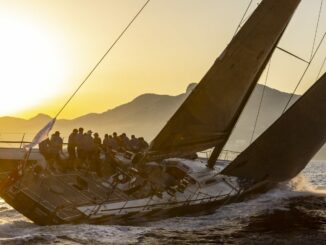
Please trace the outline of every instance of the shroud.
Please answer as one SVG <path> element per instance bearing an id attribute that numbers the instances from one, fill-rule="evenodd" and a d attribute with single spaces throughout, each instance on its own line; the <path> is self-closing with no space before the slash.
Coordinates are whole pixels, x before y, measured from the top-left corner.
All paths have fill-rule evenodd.
<path id="1" fill-rule="evenodd" d="M 301 0 L 264 0 L 237 34 L 200 82 L 152 142 L 147 153 L 147 160 L 156 160 L 168 157 L 179 156 L 204 150 L 213 147 L 220 152 L 228 139 L 247 101 L 267 63 L 300 1 Z"/>
<path id="2" fill-rule="evenodd" d="M 265 180 L 274 182 L 285 181 L 294 177 L 305 167 L 312 158 L 325 143 L 326 139 L 326 72 L 302 97 L 244 151 L 228 166 L 220 173 L 232 176 L 250 178 L 259 181 Z"/>

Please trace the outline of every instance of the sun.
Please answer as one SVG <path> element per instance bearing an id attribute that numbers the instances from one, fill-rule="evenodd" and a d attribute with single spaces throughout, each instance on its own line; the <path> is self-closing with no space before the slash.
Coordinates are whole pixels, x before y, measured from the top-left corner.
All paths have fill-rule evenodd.
<path id="1" fill-rule="evenodd" d="M 0 102 L 0 116 L 9 115 L 34 107 L 58 93 L 62 90 L 65 74 L 64 54 L 61 47 L 55 36 L 39 23 L 34 23 L 21 17 L 12 15 L 6 15 L 2 13 L 0 16 L 0 29 L 1 33 L 0 44 L 0 85 L 1 89 Z"/>

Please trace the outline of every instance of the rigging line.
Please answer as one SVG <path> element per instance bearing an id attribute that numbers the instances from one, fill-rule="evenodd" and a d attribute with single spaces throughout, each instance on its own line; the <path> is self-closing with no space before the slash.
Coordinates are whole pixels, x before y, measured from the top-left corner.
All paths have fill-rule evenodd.
<path id="1" fill-rule="evenodd" d="M 281 51 L 283 51 L 285 53 L 291 55 L 289 56 L 293 56 L 293 57 L 306 63 L 309 64 L 310 61 L 306 61 L 306 60 L 288 51 L 280 47 L 275 47 Z"/>
<path id="2" fill-rule="evenodd" d="M 237 27 L 233 36 L 234 37 L 237 33 L 242 24 L 244 19 L 245 19 L 245 17 L 248 12 L 253 1 L 254 0 L 250 0 L 250 1 L 241 19 Z"/>
<path id="3" fill-rule="evenodd" d="M 110 47 L 96 64 L 93 68 L 74 92 L 63 106 L 58 112 L 55 117 L 56 118 L 57 118 L 69 103 L 81 88 L 86 82 L 93 73 L 104 59 L 107 55 L 117 43 L 129 28 L 140 14 L 148 4 L 150 1 L 151 0 L 147 0 L 145 3 L 131 20 L 128 24 L 116 39 Z"/>
<path id="4" fill-rule="evenodd" d="M 321 0 L 319 10 L 316 26 L 315 30 L 314 39 L 312 47 L 310 61 L 308 62 L 301 58 L 283 49 L 278 47 L 278 49 L 282 50 L 282 51 L 287 53 L 302 61 L 306 62 L 308 64 L 305 70 L 297 84 L 294 90 L 286 104 L 282 112 L 282 114 L 285 112 L 289 105 L 294 95 L 302 81 L 312 62 L 321 44 L 322 43 L 326 33 L 325 32 L 315 52 L 314 51 L 318 30 L 320 19 L 322 11 L 323 4 L 323 0 Z M 318 78 L 320 74 L 320 72 L 317 77 Z"/>
<path id="5" fill-rule="evenodd" d="M 282 112 L 283 115 L 284 113 L 288 107 L 290 103 L 293 98 L 294 95 L 302 81 L 305 76 L 305 75 L 310 67 L 311 64 L 314 59 L 314 58 L 319 50 L 319 49 L 325 38 L 326 34 L 326 32 L 325 32 L 317 48 L 312 57 L 303 73 L 296 86 L 285 106 Z"/>
<path id="6" fill-rule="evenodd" d="M 321 13 L 322 12 L 323 0 L 321 0 L 321 4 L 320 6 L 318 18 L 315 31 L 314 39 L 311 53 L 310 60 L 311 61 L 308 61 L 288 51 L 280 47 L 276 47 L 276 48 L 285 53 L 290 55 L 291 56 L 308 64 L 311 62 L 314 52 L 315 45 L 316 41 L 320 19 Z"/>
<path id="7" fill-rule="evenodd" d="M 242 23 L 243 23 L 247 22 L 249 18 L 253 15 L 254 11 L 244 19 Z M 257 5 L 257 7 L 262 3 L 260 2 L 258 2 Z"/>
<path id="8" fill-rule="evenodd" d="M 317 34 L 320 20 L 322 10 L 323 4 L 323 0 L 321 0 L 319 11 L 317 22 L 315 32 L 313 43 L 312 49 L 311 51 L 311 55 L 310 59 L 312 58 L 315 46 Z"/>
<path id="9" fill-rule="evenodd" d="M 270 59 L 268 66 L 266 74 L 265 81 L 262 93 L 260 100 L 259 106 L 258 109 L 258 113 L 257 113 L 254 125 L 254 128 L 251 136 L 250 143 L 251 144 L 253 140 L 255 132 L 256 132 L 257 125 L 261 110 L 263 100 L 265 92 L 268 79 L 271 65 L 271 61 Z"/>

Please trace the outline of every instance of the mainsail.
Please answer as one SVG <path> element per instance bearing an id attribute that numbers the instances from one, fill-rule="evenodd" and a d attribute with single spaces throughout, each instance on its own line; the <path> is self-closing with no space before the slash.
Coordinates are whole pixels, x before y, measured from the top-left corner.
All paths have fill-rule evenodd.
<path id="1" fill-rule="evenodd" d="M 223 52 L 197 86 L 152 142 L 147 155 L 147 159 L 157 159 L 169 156 L 180 156 L 191 153 L 214 147 L 220 152 L 228 139 L 237 120 L 275 48 L 300 1 L 301 0 L 264 0 L 259 6 Z"/>
<path id="2" fill-rule="evenodd" d="M 275 181 L 275 182 L 288 180 L 296 176 L 307 164 L 311 159 L 326 142 L 326 72 L 299 100 L 268 129 L 259 137 L 227 167 L 222 172 L 222 174 L 234 176 L 254 179 L 258 181 L 262 180 Z"/>

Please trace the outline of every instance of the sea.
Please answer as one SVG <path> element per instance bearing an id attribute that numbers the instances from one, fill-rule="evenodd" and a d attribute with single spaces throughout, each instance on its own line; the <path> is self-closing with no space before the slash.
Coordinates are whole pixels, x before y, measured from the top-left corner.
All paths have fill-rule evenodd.
<path id="1" fill-rule="evenodd" d="M 37 226 L 13 209 L 2 200 L 0 200 L 0 244 L 137 244 L 265 244 L 291 244 L 295 245 L 306 244 L 326 244 L 326 162 L 320 161 L 314 161 L 309 164 L 301 174 L 288 183 L 283 183 L 268 192 L 249 200 L 239 203 L 230 204 L 216 209 L 213 213 L 201 216 L 191 217 L 177 217 L 159 221 L 146 223 L 136 226 L 90 225 L 77 225 Z"/>

